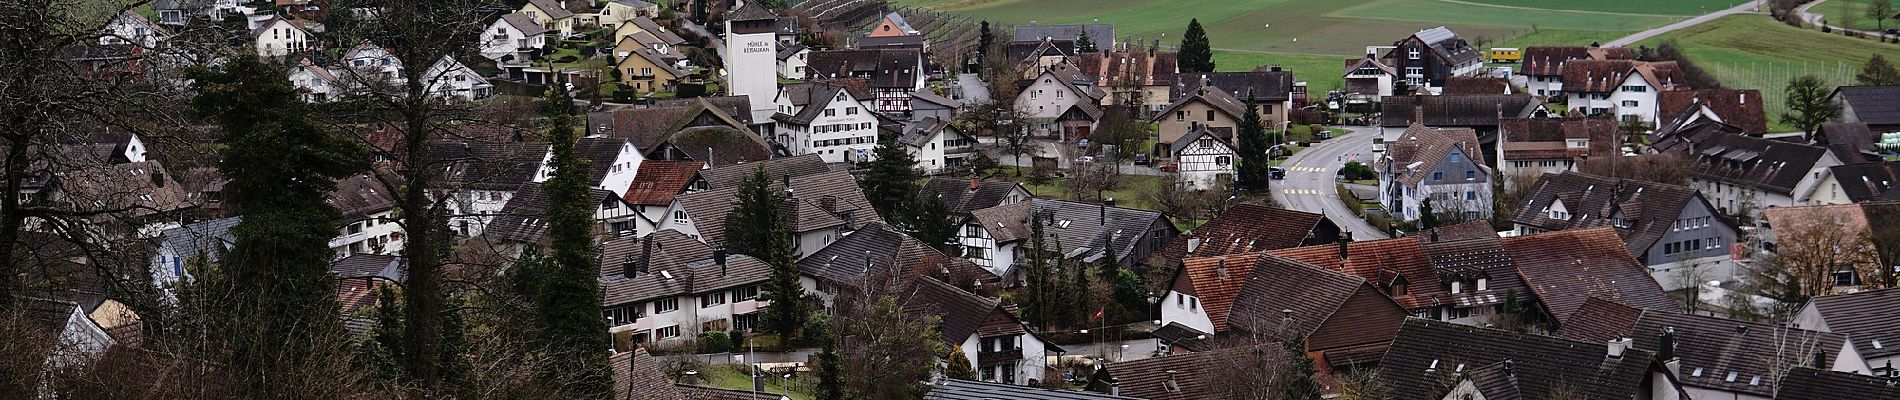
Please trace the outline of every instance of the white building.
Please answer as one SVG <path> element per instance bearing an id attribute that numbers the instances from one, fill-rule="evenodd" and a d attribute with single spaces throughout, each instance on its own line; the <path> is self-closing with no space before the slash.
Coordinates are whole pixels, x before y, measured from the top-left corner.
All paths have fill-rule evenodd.
<path id="1" fill-rule="evenodd" d="M 499 62 L 514 64 L 525 64 L 532 58 L 532 54 L 546 46 L 546 34 L 549 30 L 537 22 L 527 14 L 518 12 L 504 15 L 491 24 L 482 35 L 482 45 L 481 56 Z"/>
<path id="2" fill-rule="evenodd" d="M 399 254 L 404 247 L 406 236 L 397 221 L 396 208 L 393 196 L 385 191 L 380 181 L 369 175 L 358 175 L 338 181 L 336 190 L 331 193 L 328 202 L 342 212 L 342 218 L 339 222 L 339 235 L 329 241 L 328 245 L 339 259 L 355 254 L 377 254 L 382 255 Z"/>
<path id="3" fill-rule="evenodd" d="M 1568 107 L 1573 111 L 1595 116 L 1616 116 L 1620 121 L 1645 123 L 1652 127 L 1657 126 L 1659 109 L 1658 96 L 1660 92 L 1687 88 L 1686 79 L 1674 62 L 1649 62 L 1626 60 L 1577 60 L 1565 63 L 1561 89 L 1569 98 Z"/>
<path id="4" fill-rule="evenodd" d="M 608 0 L 604 6 L 597 12 L 597 21 L 600 26 L 607 27 L 613 27 L 624 23 L 628 20 L 639 17 L 650 18 L 658 18 L 659 6 L 653 3 L 640 0 Z"/>
<path id="5" fill-rule="evenodd" d="M 645 159 L 638 149 L 624 139 L 611 137 L 587 137 L 577 141 L 576 152 L 582 157 L 592 161 L 589 185 L 597 188 L 613 192 L 619 195 L 624 195 L 632 183 L 641 164 Z M 553 155 L 551 151 L 542 160 L 541 164 L 531 181 L 537 183 L 544 182 L 552 178 L 555 170 L 550 164 Z"/>
<path id="6" fill-rule="evenodd" d="M 250 35 L 255 50 L 259 56 L 268 57 L 279 57 L 295 53 L 300 53 L 310 49 L 313 44 L 310 33 L 303 27 L 301 21 L 286 20 L 280 17 L 273 17 L 264 21 L 257 27 L 251 30 Z"/>
<path id="7" fill-rule="evenodd" d="M 917 166 L 927 174 L 934 174 L 955 170 L 964 165 L 965 161 L 975 153 L 976 138 L 965 134 L 947 120 L 932 117 L 906 125 L 903 132 L 897 139 L 917 162 Z"/>
<path id="8" fill-rule="evenodd" d="M 288 78 L 294 87 L 296 87 L 303 100 L 308 103 L 322 103 L 336 100 L 345 94 L 343 87 L 332 71 L 323 67 L 315 65 L 306 59 L 288 74 Z"/>
<path id="9" fill-rule="evenodd" d="M 771 303 L 760 297 L 761 288 L 772 276 L 772 266 L 750 256 L 728 254 L 675 231 L 665 230 L 641 238 L 623 237 L 602 243 L 600 257 L 602 307 L 618 349 L 691 339 L 704 332 L 751 331 L 758 324 L 758 313 Z"/>
<path id="10" fill-rule="evenodd" d="M 99 45 L 131 44 L 147 48 L 155 48 L 170 34 L 167 30 L 153 23 L 140 14 L 132 11 L 127 11 L 122 13 L 109 22 L 105 27 L 103 36 L 99 38 Z"/>
<path id="11" fill-rule="evenodd" d="M 1059 63 L 1050 66 L 1037 75 L 1031 83 L 1022 89 L 1017 96 L 1016 109 L 1026 117 L 1038 124 L 1038 129 L 1053 131 L 1060 128 L 1055 127 L 1055 119 L 1078 103 L 1097 104 L 1106 93 L 1087 85 L 1094 83 L 1093 79 L 1080 76 L 1074 67 L 1066 63 Z"/>
<path id="12" fill-rule="evenodd" d="M 427 90 L 437 96 L 453 101 L 471 101 L 485 99 L 493 96 L 494 85 L 478 73 L 450 57 L 445 55 L 424 72 L 423 78 L 428 80 Z"/>
<path id="13" fill-rule="evenodd" d="M 798 214 L 792 229 L 796 237 L 795 250 L 800 258 L 814 253 L 857 229 L 882 220 L 848 171 L 834 171 L 800 176 L 785 176 L 772 183 L 772 190 L 783 190 L 790 194 L 787 201 Z M 728 218 L 735 206 L 736 187 L 722 187 L 675 196 L 655 230 L 676 230 L 690 237 L 713 246 L 723 246 L 727 239 Z"/>
<path id="14" fill-rule="evenodd" d="M 1474 220 L 1488 217 L 1492 212 L 1491 168 L 1484 164 L 1484 156 L 1474 131 L 1468 128 L 1435 129 L 1414 123 L 1396 140 L 1386 142 L 1387 150 L 1374 168 L 1379 174 L 1379 201 L 1403 221 L 1416 221 L 1420 219 L 1427 199 L 1431 200 L 1433 214 L 1456 213 L 1462 220 Z"/>
<path id="15" fill-rule="evenodd" d="M 1237 153 L 1231 145 L 1229 137 L 1233 133 L 1230 128 L 1211 128 L 1201 125 L 1194 128 L 1181 138 L 1173 142 L 1169 152 L 1171 158 L 1175 160 L 1181 184 L 1191 190 L 1222 190 L 1237 177 Z"/>
<path id="16" fill-rule="evenodd" d="M 1049 345 L 1040 337 L 1027 329 L 1011 310 L 1002 306 L 999 300 L 980 296 L 935 279 L 925 278 L 916 280 L 912 298 L 905 302 L 907 314 L 940 316 L 943 320 L 942 338 L 947 344 L 959 347 L 976 373 L 979 380 L 1017 385 L 1029 385 L 1031 380 L 1042 381 L 1047 363 Z"/>
<path id="17" fill-rule="evenodd" d="M 806 70 L 809 62 L 808 58 L 811 53 L 810 49 L 802 45 L 792 44 L 779 49 L 776 56 L 778 63 L 778 73 L 780 77 L 791 79 L 801 79 L 806 76 Z"/>
<path id="18" fill-rule="evenodd" d="M 820 83 L 801 83 L 786 86 L 777 93 L 774 101 L 777 113 L 770 118 L 775 122 L 776 141 L 793 155 L 817 154 L 828 163 L 869 161 L 878 140 L 878 121 L 869 108 L 864 107 L 864 101 L 842 86 Z"/>
<path id="19" fill-rule="evenodd" d="M 779 95 L 777 63 L 776 16 L 764 6 L 753 2 L 741 2 L 738 8 L 727 14 L 726 29 L 724 40 L 726 53 L 721 55 L 724 61 L 729 95 L 746 96 L 751 100 L 752 121 L 759 122 L 771 119 L 777 107 L 766 99 Z"/>

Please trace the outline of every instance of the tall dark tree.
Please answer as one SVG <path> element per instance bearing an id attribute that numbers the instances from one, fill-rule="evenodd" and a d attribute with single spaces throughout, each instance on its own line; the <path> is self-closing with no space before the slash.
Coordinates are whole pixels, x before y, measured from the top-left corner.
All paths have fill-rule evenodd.
<path id="1" fill-rule="evenodd" d="M 994 35 L 991 29 L 989 21 L 985 20 L 980 22 L 979 33 L 979 41 L 977 51 L 979 58 L 979 64 L 986 62 L 994 39 Z"/>
<path id="2" fill-rule="evenodd" d="M 1242 190 L 1255 193 L 1264 193 L 1270 188 L 1271 157 L 1266 128 L 1257 111 L 1257 105 L 1250 100 L 1246 107 L 1246 112 L 1235 132 L 1238 137 L 1238 171 L 1235 181 L 1236 185 Z"/>
<path id="3" fill-rule="evenodd" d="M 772 266 L 773 273 L 762 289 L 762 296 L 771 301 L 761 318 L 761 329 L 780 335 L 781 339 L 797 338 L 811 311 L 811 306 L 802 290 L 795 261 L 791 216 L 783 214 L 781 206 L 786 202 L 785 195 L 771 188 L 771 179 L 762 166 L 758 166 L 754 173 L 740 184 L 737 204 L 728 218 L 728 244 L 734 252 L 751 256 Z"/>
<path id="4" fill-rule="evenodd" d="M 544 350 L 540 374 L 546 387 L 562 387 L 578 397 L 600 398 L 612 394 L 612 373 L 607 361 L 610 344 L 606 335 L 607 325 L 598 312 L 599 296 L 598 272 L 592 235 L 594 206 L 589 180 L 592 162 L 579 154 L 575 146 L 580 134 L 574 129 L 573 103 L 563 90 L 549 90 L 546 96 L 551 112 L 547 137 L 550 144 L 550 165 L 555 172 L 541 187 L 548 197 L 547 216 L 551 257 L 541 269 L 534 301 L 539 322 L 538 346 Z"/>
<path id="5" fill-rule="evenodd" d="M 1830 121 L 1840 115 L 1841 109 L 1830 97 L 1832 89 L 1819 78 L 1813 75 L 1804 75 L 1791 80 L 1784 89 L 1786 105 L 1788 109 L 1781 114 L 1781 121 L 1797 128 L 1805 133 L 1807 141 L 1812 142 L 1821 125 Z"/>
<path id="6" fill-rule="evenodd" d="M 819 367 L 818 373 L 818 383 L 816 389 L 816 399 L 821 400 L 844 400 L 844 390 L 841 360 L 835 349 L 835 339 L 827 338 L 823 342 L 822 351 L 817 355 Z"/>
<path id="7" fill-rule="evenodd" d="M 1211 46 L 1207 35 L 1204 29 L 1197 19 L 1192 19 L 1184 35 L 1177 53 L 1177 65 L 1179 70 L 1184 73 L 1197 72 L 1213 72 L 1215 68 Z"/>
<path id="8" fill-rule="evenodd" d="M 1028 251 L 1028 266 L 1026 270 L 1028 281 L 1028 294 L 1024 310 L 1024 316 L 1028 323 L 1034 324 L 1041 330 L 1047 330 L 1049 320 L 1051 316 L 1050 306 L 1050 277 L 1047 256 L 1048 249 L 1045 242 L 1044 215 L 1036 214 L 1032 209 L 1030 241 Z"/>
<path id="9" fill-rule="evenodd" d="M 955 241 L 958 235 L 959 225 L 951 218 L 948 206 L 939 192 L 934 188 L 927 188 L 918 196 L 914 198 L 912 205 L 908 207 L 910 211 L 908 234 L 940 251 L 948 253 L 952 256 L 960 256 L 951 252 L 956 249 Z"/>
<path id="10" fill-rule="evenodd" d="M 1875 53 L 1867 62 L 1861 71 L 1857 73 L 1856 80 L 1860 85 L 1877 86 L 1885 86 L 1900 85 L 1900 71 L 1881 55 Z"/>
<path id="11" fill-rule="evenodd" d="M 1086 30 L 1083 31 L 1078 38 L 1075 45 L 1078 53 L 1098 52 L 1097 46 L 1092 38 L 1088 34 Z"/>
<path id="12" fill-rule="evenodd" d="M 1431 199 L 1427 198 L 1420 204 L 1420 216 L 1418 222 L 1418 229 L 1432 229 L 1440 226 L 1439 217 Z"/>
<path id="13" fill-rule="evenodd" d="M 859 182 L 860 186 L 876 210 L 889 221 L 907 221 L 908 205 L 914 204 L 919 191 L 919 181 L 922 177 L 922 172 L 917 169 L 917 161 L 904 147 L 893 139 L 886 139 L 879 142 L 874 151 L 875 160 L 870 162 Z"/>
<path id="14" fill-rule="evenodd" d="M 305 387 L 294 382 L 304 376 L 302 368 L 319 356 L 312 350 L 326 347 L 325 341 L 339 338 L 342 331 L 330 265 L 335 253 L 328 247 L 342 216 L 327 200 L 338 180 L 368 169 L 366 149 L 319 126 L 283 70 L 255 58 L 239 57 L 224 66 L 223 72 L 196 71 L 192 75 L 198 95 L 193 101 L 194 109 L 218 123 L 224 132 L 221 143 L 225 148 L 219 168 L 225 179 L 225 200 L 247 214 L 232 231 L 236 244 L 222 260 L 224 293 L 232 293 L 230 313 L 222 318 L 225 334 L 220 337 L 228 342 L 245 392 L 268 398 L 298 398 Z"/>

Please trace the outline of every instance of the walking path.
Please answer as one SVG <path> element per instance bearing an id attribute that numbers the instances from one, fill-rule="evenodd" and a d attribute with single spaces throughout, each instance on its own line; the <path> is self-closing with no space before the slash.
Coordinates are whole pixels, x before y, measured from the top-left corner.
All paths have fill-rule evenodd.
<path id="1" fill-rule="evenodd" d="M 1685 20 L 1632 34 L 1603 44 L 1606 47 L 1627 47 L 1639 42 L 1667 33 L 1697 25 L 1731 15 L 1749 13 L 1760 13 L 1759 7 L 1762 1 L 1758 0 L 1743 3 L 1734 7 L 1690 18 Z"/>

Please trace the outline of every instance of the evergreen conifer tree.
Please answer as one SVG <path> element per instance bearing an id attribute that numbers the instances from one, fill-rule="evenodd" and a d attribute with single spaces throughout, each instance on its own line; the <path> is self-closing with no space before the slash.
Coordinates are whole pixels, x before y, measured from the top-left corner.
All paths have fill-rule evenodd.
<path id="1" fill-rule="evenodd" d="M 1247 104 L 1245 114 L 1236 130 L 1238 138 L 1238 154 L 1239 162 L 1235 183 L 1242 190 L 1255 193 L 1264 193 L 1269 189 L 1271 164 L 1270 146 L 1265 126 L 1257 112 L 1257 105 L 1250 100 Z"/>
<path id="2" fill-rule="evenodd" d="M 1192 19 L 1184 35 L 1177 54 L 1178 60 L 1177 64 L 1180 72 L 1187 73 L 1213 72 L 1215 68 L 1211 47 L 1208 38 L 1204 29 L 1197 19 Z"/>

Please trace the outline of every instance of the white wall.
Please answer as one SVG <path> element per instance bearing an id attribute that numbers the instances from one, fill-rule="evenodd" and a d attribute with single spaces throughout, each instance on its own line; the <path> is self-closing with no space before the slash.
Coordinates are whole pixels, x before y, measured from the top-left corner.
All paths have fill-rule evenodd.
<path id="1" fill-rule="evenodd" d="M 1070 106 L 1077 103 L 1080 94 L 1071 92 L 1066 85 L 1061 82 L 1056 81 L 1056 76 L 1052 73 L 1043 73 L 1031 84 L 1020 92 L 1017 99 L 1017 109 L 1028 118 L 1051 119 L 1057 117 Z"/>
<path id="2" fill-rule="evenodd" d="M 307 32 L 281 19 L 276 19 L 264 29 L 267 29 L 256 37 L 254 46 L 259 56 L 268 57 L 277 57 L 305 50 L 309 45 L 310 38 Z"/>
<path id="3" fill-rule="evenodd" d="M 1176 291 L 1169 291 L 1160 304 L 1162 325 L 1170 323 L 1178 323 L 1205 333 L 1215 333 L 1215 328 L 1205 309 L 1201 306 L 1198 298 Z"/>
<path id="4" fill-rule="evenodd" d="M 1654 127 L 1657 121 L 1658 105 L 1658 93 L 1661 89 L 1659 84 L 1653 85 L 1646 81 L 1641 74 L 1630 74 L 1611 95 L 1609 103 L 1620 121 L 1625 118 L 1634 117 Z M 1641 92 L 1625 90 L 1625 89 L 1632 86 L 1643 87 Z M 1635 106 L 1627 106 L 1623 104 L 1627 101 L 1635 101 Z"/>
<path id="5" fill-rule="evenodd" d="M 778 94 L 776 59 L 777 45 L 774 31 L 768 30 L 759 33 L 741 34 L 733 32 L 731 22 L 728 21 L 724 40 L 726 52 L 722 56 L 727 74 L 728 92 L 732 95 L 747 95 L 752 105 L 752 120 L 757 122 L 770 121 L 774 111 L 771 99 Z"/>

